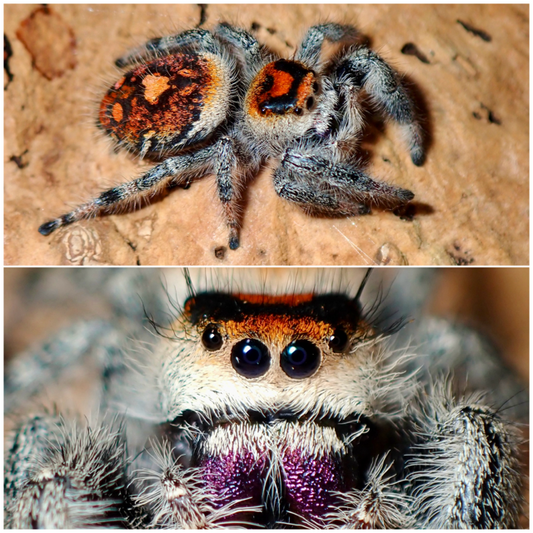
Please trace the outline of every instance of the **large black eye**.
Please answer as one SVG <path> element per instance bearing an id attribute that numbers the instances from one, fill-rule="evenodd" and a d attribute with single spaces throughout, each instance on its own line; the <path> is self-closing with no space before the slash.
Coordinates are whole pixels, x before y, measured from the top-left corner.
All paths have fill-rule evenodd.
<path id="1" fill-rule="evenodd" d="M 320 351 L 316 345 L 309 341 L 305 340 L 297 340 L 287 346 L 283 351 L 281 355 L 281 366 L 283 370 L 289 377 L 296 378 L 304 378 L 310 376 L 316 371 L 320 364 Z"/>
<path id="2" fill-rule="evenodd" d="M 267 372 L 270 366 L 270 356 L 267 347 L 262 343 L 255 339 L 245 339 L 238 342 L 233 348 L 231 358 L 232 364 L 236 371 L 243 376 L 249 378 L 259 377 Z"/>
<path id="3" fill-rule="evenodd" d="M 336 328 L 333 333 L 328 340 L 329 347 L 331 348 L 333 352 L 339 353 L 344 351 L 347 345 L 348 341 L 348 337 L 344 330 L 340 328 Z"/>
<path id="4" fill-rule="evenodd" d="M 293 110 L 296 115 L 301 116 L 303 113 L 303 109 L 300 107 L 295 107 L 294 110 Z"/>
<path id="5" fill-rule="evenodd" d="M 221 347 L 223 343 L 223 339 L 216 325 L 211 324 L 207 326 L 202 335 L 202 343 L 208 350 L 213 351 L 217 350 Z"/>

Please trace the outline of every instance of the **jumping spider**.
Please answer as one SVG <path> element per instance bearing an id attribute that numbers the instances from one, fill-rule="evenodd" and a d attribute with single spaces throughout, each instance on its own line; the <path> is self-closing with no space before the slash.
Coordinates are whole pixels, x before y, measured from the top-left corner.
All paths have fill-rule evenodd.
<path id="1" fill-rule="evenodd" d="M 433 289 L 436 274 L 427 270 L 403 272 L 386 296 L 364 296 L 367 275 L 359 288 L 331 281 L 321 292 L 315 283 L 294 292 L 256 291 L 222 282 L 197 291 L 186 273 L 185 303 L 173 305 L 173 318 L 166 317 L 168 298 L 152 273 L 117 269 L 78 273 L 77 283 L 92 293 L 97 285 L 111 299 L 116 319 L 85 321 L 66 328 L 45 344 L 23 354 L 6 368 L 5 409 L 20 416 L 7 447 L 5 493 L 6 527 L 88 528 L 114 526 L 191 529 L 229 526 L 320 528 L 516 528 L 521 504 L 517 429 L 502 416 L 501 408 L 521 387 L 483 336 L 459 324 L 421 315 L 421 308 Z M 80 366 L 84 371 L 91 363 L 99 368 L 102 378 L 91 397 L 100 416 L 93 416 L 90 425 L 73 422 L 54 412 L 21 416 L 20 407 L 39 388 Z M 151 338 L 139 326 L 146 304 L 156 313 L 149 318 L 159 335 Z M 482 387 L 491 392 L 483 396 L 469 392 Z M 138 286 L 145 304 L 131 294 Z M 404 313 L 418 319 L 405 321 Z"/>
<path id="2" fill-rule="evenodd" d="M 425 156 L 421 128 L 415 114 L 413 103 L 398 74 L 374 52 L 363 46 L 354 45 L 357 31 L 351 26 L 329 23 L 313 26 L 307 32 L 293 59 L 282 59 L 269 52 L 247 31 L 222 23 L 211 32 L 203 29 L 190 30 L 173 36 L 150 40 L 144 47 L 117 60 L 118 67 L 132 67 L 105 95 L 99 107 L 98 126 L 121 146 L 141 157 L 161 162 L 139 178 L 101 193 L 98 197 L 55 219 L 41 225 L 38 231 L 45 236 L 64 225 L 149 198 L 168 186 L 188 187 L 193 180 L 215 173 L 218 193 L 229 232 L 229 248 L 238 249 L 243 189 L 270 157 L 279 162 L 273 176 L 275 190 L 280 197 L 295 203 L 311 215 L 350 216 L 369 213 L 372 204 L 394 209 L 407 203 L 415 196 L 412 192 L 371 178 L 362 169 L 356 152 L 363 125 L 361 94 L 363 90 L 376 107 L 402 126 L 414 165 L 422 165 Z M 344 45 L 340 54 L 330 62 L 321 57 L 324 40 Z"/>

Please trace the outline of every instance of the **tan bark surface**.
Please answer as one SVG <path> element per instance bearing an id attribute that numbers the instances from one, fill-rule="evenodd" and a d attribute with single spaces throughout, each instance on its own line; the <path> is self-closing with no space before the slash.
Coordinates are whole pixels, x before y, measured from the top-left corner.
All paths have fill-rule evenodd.
<path id="1" fill-rule="evenodd" d="M 529 92 L 528 82 L 529 6 L 491 5 L 426 6 L 350 5 L 207 5 L 205 28 L 225 19 L 250 30 L 254 22 L 258 39 L 290 57 L 307 27 L 323 19 L 355 24 L 378 52 L 408 78 L 419 98 L 419 106 L 426 116 L 429 145 L 427 161 L 421 169 L 413 166 L 395 125 L 369 125 L 362 143 L 362 154 L 370 174 L 416 192 L 414 220 L 402 220 L 391 212 L 375 210 L 370 216 L 334 219 L 312 218 L 276 195 L 267 168 L 248 186 L 239 250 L 230 251 L 213 177 L 206 177 L 187 190 L 174 190 L 154 204 L 137 211 L 77 223 L 45 238 L 36 231 L 39 225 L 117 183 L 130 180 L 147 167 L 122 152 L 116 153 L 95 127 L 95 112 L 101 95 L 119 76 L 112 62 L 129 49 L 154 36 L 172 33 L 199 24 L 201 11 L 198 5 L 55 5 L 47 9 L 29 5 L 5 5 L 5 31 L 13 52 L 7 61 L 12 79 L 5 73 L 5 263 L 9 265 L 168 264 L 260 265 L 401 264 L 528 264 L 529 244 L 528 134 Z M 401 54 L 407 43 L 414 43 L 416 55 Z"/>

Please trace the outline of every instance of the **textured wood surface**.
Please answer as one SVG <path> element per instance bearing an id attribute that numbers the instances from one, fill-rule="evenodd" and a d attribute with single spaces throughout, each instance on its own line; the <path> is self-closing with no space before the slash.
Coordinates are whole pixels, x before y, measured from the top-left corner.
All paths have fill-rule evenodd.
<path id="1" fill-rule="evenodd" d="M 388 6 L 332 5 L 209 5 L 202 11 L 198 5 L 55 5 L 46 9 L 30 5 L 5 5 L 5 31 L 12 51 L 5 76 L 5 263 L 12 265 L 102 265 L 209 264 L 218 265 L 445 264 L 527 264 L 529 251 L 528 127 L 529 123 L 529 9 L 527 5 Z M 404 220 L 385 210 L 357 218 L 312 218 L 276 196 L 270 179 L 271 167 L 264 170 L 247 190 L 240 249 L 232 251 L 227 248 L 227 237 L 212 177 L 207 177 L 186 190 L 175 190 L 152 205 L 137 211 L 80 222 L 45 238 L 36 232 L 40 224 L 108 187 L 138 175 L 147 166 L 122 153 L 116 153 L 94 127 L 97 102 L 107 87 L 118 78 L 112 62 L 128 49 L 151 37 L 198 25 L 203 13 L 207 28 L 224 19 L 255 31 L 258 38 L 279 52 L 290 56 L 307 27 L 323 19 L 355 24 L 379 53 L 402 73 L 411 84 L 426 119 L 429 146 L 426 164 L 418 169 L 411 162 L 395 125 L 375 122 L 368 127 L 362 142 L 362 155 L 371 174 L 416 192 L 414 219 Z"/>

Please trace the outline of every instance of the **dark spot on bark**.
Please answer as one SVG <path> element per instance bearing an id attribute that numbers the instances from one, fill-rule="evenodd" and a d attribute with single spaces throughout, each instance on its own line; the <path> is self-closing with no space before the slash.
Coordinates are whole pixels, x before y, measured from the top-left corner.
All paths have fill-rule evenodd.
<path id="1" fill-rule="evenodd" d="M 23 156 L 29 151 L 25 150 L 22 154 L 18 155 L 12 155 L 9 160 L 10 161 L 15 163 L 20 170 L 24 168 L 28 165 L 27 161 L 26 163 L 22 161 Z"/>
<path id="2" fill-rule="evenodd" d="M 226 252 L 226 248 L 225 246 L 222 246 L 215 248 L 214 253 L 215 257 L 220 260 L 223 260 L 225 257 Z"/>
<path id="3" fill-rule="evenodd" d="M 404 45 L 401 50 L 401 53 L 405 55 L 411 55 L 416 57 L 422 62 L 426 64 L 430 64 L 430 62 L 425 54 L 422 53 L 414 43 L 409 42 Z"/>
<path id="4" fill-rule="evenodd" d="M 11 45 L 9 40 L 6 34 L 4 34 L 4 69 L 8 80 L 4 88 L 6 90 L 13 79 L 13 75 L 10 69 L 9 65 L 9 61 L 13 54 Z"/>
<path id="5" fill-rule="evenodd" d="M 481 108 L 485 110 L 487 113 L 487 118 L 489 122 L 497 125 L 501 125 L 501 120 L 497 117 L 494 114 L 491 109 L 486 106 L 482 103 L 481 104 Z"/>
<path id="6" fill-rule="evenodd" d="M 487 42 L 491 42 L 492 39 L 490 35 L 486 32 L 482 30 L 476 28 L 465 22 L 458 19 L 457 22 L 458 23 L 467 31 Z"/>
<path id="7" fill-rule="evenodd" d="M 453 261 L 455 265 L 460 266 L 466 266 L 471 264 L 475 262 L 475 259 L 473 257 L 469 257 L 470 252 L 468 251 L 462 252 L 461 247 L 459 241 L 454 241 L 452 245 L 453 249 L 452 251 L 448 250 L 447 252 Z"/>
<path id="8" fill-rule="evenodd" d="M 200 18 L 199 22 L 196 27 L 200 27 L 206 22 L 207 18 L 207 10 L 208 4 L 197 4 L 200 9 Z"/>

